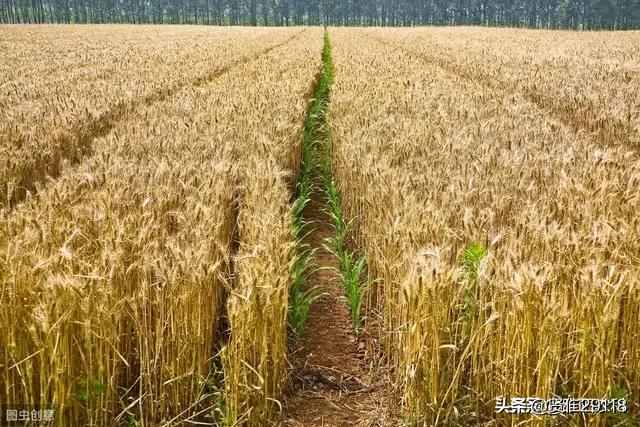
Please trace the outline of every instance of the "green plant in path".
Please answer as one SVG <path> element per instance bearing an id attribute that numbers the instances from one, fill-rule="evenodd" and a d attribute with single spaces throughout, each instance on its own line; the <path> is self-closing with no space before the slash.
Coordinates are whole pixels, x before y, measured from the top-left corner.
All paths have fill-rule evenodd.
<path id="1" fill-rule="evenodd" d="M 292 340 L 295 344 L 302 334 L 308 318 L 311 306 L 315 301 L 323 295 L 321 287 L 315 286 L 303 291 L 303 285 L 309 277 L 316 270 L 313 260 L 315 256 L 316 250 L 303 243 L 305 233 L 309 232 L 310 221 L 304 218 L 304 209 L 310 203 L 312 191 L 314 190 L 313 175 L 319 165 L 317 145 L 325 136 L 325 123 L 329 89 L 333 78 L 327 34 L 325 31 L 321 70 L 318 76 L 314 97 L 308 110 L 303 133 L 301 170 L 296 189 L 297 197 L 293 203 L 291 211 L 292 221 L 292 234 L 295 240 L 294 253 L 294 259 L 290 270 L 292 281 L 289 291 L 289 323 Z"/>
<path id="2" fill-rule="evenodd" d="M 296 239 L 302 239 L 304 230 L 311 223 L 305 219 L 302 213 L 307 204 L 309 203 L 310 199 L 308 196 L 304 197 L 300 196 L 292 203 L 292 236 Z"/>
<path id="3" fill-rule="evenodd" d="M 293 281 L 289 291 L 289 322 L 294 344 L 298 341 L 303 331 L 307 321 L 311 305 L 322 296 L 322 291 L 318 285 L 304 291 L 303 285 L 310 275 L 317 270 L 313 265 L 313 259 L 317 250 L 309 248 L 306 244 L 298 243 L 298 250 L 292 266 L 292 271 Z"/>
<path id="4" fill-rule="evenodd" d="M 330 219 L 336 235 L 330 239 L 330 249 L 340 260 L 346 249 L 346 241 L 350 230 L 352 226 L 352 221 L 346 223 L 344 216 L 341 203 L 334 183 L 329 176 L 327 179 L 327 174 L 330 174 L 330 170 L 325 173 L 325 181 L 324 185 L 326 198 L 328 206 L 326 212 Z"/>
<path id="5" fill-rule="evenodd" d="M 347 298 L 347 304 L 349 308 L 355 334 L 358 335 L 362 324 L 361 310 L 363 301 L 370 287 L 371 282 L 363 283 L 362 275 L 366 270 L 366 261 L 364 257 L 359 257 L 355 251 L 349 251 L 346 247 L 346 232 L 350 227 L 351 222 L 345 225 L 343 229 L 344 233 L 336 232 L 335 236 L 326 239 L 325 249 L 338 259 L 339 264 L 336 269 Z M 340 218 L 338 223 L 344 223 L 344 218 L 336 216 L 334 212 L 333 217 Z M 334 228 L 338 229 L 334 223 Z"/>
<path id="6" fill-rule="evenodd" d="M 331 46 L 328 33 L 326 30 L 324 33 L 324 42 L 322 54 L 322 63 L 324 67 L 324 75 L 326 78 L 329 87 L 333 83 L 334 79 L 333 68 L 333 64 L 331 52 Z"/>
<path id="7" fill-rule="evenodd" d="M 326 127 L 322 138 L 323 145 L 322 158 L 319 162 L 322 169 L 322 180 L 327 206 L 325 211 L 331 222 L 334 232 L 333 237 L 326 239 L 325 249 L 338 259 L 340 266 L 336 269 L 345 293 L 355 334 L 359 334 L 362 324 L 361 309 L 366 294 L 370 286 L 370 282 L 363 283 L 362 275 L 366 270 L 366 260 L 358 256 L 356 252 L 348 250 L 347 243 L 348 237 L 353 225 L 353 219 L 348 222 L 345 218 L 337 187 L 332 178 L 332 167 L 330 154 L 330 136 Z M 325 125 L 328 121 L 328 94 L 334 78 L 330 44 L 327 31 L 325 32 L 322 58 L 324 73 L 319 85 L 320 90 L 324 95 L 318 102 L 318 113 L 323 115 Z"/>
<path id="8" fill-rule="evenodd" d="M 370 283 L 362 284 L 361 277 L 366 268 L 366 259 L 359 257 L 353 252 L 346 251 L 341 260 L 342 268 L 339 275 L 347 297 L 347 303 L 351 313 L 352 322 L 355 334 L 359 334 L 362 322 L 361 313 L 362 304 Z"/>
<path id="9" fill-rule="evenodd" d="M 294 252 L 294 258 L 290 270 L 292 281 L 289 291 L 288 311 L 289 315 L 289 325 L 293 342 L 297 342 L 303 331 L 308 318 L 310 307 L 321 295 L 320 289 L 316 287 L 303 291 L 303 285 L 311 273 L 315 270 L 313 261 L 316 250 L 303 243 L 305 232 L 311 223 L 303 217 L 303 212 L 310 200 L 311 187 L 310 171 L 303 166 L 301 176 L 298 186 L 298 196 L 292 205 L 291 213 L 292 235 L 295 239 Z"/>

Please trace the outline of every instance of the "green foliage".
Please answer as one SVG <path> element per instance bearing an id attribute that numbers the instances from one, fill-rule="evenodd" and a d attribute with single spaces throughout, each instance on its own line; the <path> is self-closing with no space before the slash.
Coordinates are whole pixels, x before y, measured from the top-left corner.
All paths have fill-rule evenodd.
<path id="1" fill-rule="evenodd" d="M 304 208 L 310 200 L 309 195 L 300 195 L 294 202 L 292 208 L 292 233 L 295 239 L 294 258 L 290 271 L 292 279 L 292 283 L 289 290 L 289 324 L 292 338 L 294 343 L 297 342 L 303 331 L 307 321 L 311 305 L 321 296 L 320 288 L 315 287 L 303 292 L 303 285 L 308 277 L 314 270 L 314 265 L 313 261 L 316 250 L 311 248 L 302 242 L 304 232 L 310 223 L 305 220 L 302 214 Z"/>
<path id="2" fill-rule="evenodd" d="M 138 427 L 142 426 L 142 425 L 141 421 L 137 417 L 133 415 L 129 415 L 126 419 L 125 423 L 123 424 L 127 427 Z"/>
<path id="3" fill-rule="evenodd" d="M 359 3 L 355 0 L 348 0 L 344 2 L 324 2 L 300 1 L 295 3 L 295 7 L 283 7 L 283 3 L 265 0 L 255 0 L 241 8 L 241 3 L 193 0 L 182 1 L 172 0 L 165 1 L 153 0 L 146 2 L 114 2 L 110 1 L 74 2 L 14 0 L 0 3 L 0 23 L 73 23 L 184 24 L 273 26 L 296 25 L 360 25 L 377 26 L 456 25 L 509 26 L 554 29 L 632 29 L 640 27 L 640 14 L 636 3 L 632 1 L 610 0 L 597 0 L 586 2 L 575 0 L 545 0 L 534 2 L 530 0 L 507 1 L 503 0 L 487 2 L 480 10 L 478 4 L 470 1 L 442 4 L 434 0 L 387 2 L 381 12 L 380 3 Z M 454 13 L 450 13 L 449 6 L 455 7 Z"/>
<path id="4" fill-rule="evenodd" d="M 313 174 L 319 165 L 317 148 L 318 142 L 324 139 L 324 124 L 327 116 L 328 98 L 331 83 L 333 78 L 327 34 L 325 32 L 325 42 L 322 54 L 322 65 L 313 99 L 309 108 L 305 122 L 302 146 L 302 161 L 300 175 L 297 185 L 297 197 L 292 206 L 292 234 L 295 240 L 294 259 L 291 269 L 292 282 L 289 292 L 289 323 L 292 339 L 294 343 L 298 341 L 303 331 L 309 316 L 311 305 L 323 295 L 322 290 L 318 285 L 304 291 L 303 286 L 309 275 L 316 271 L 313 261 L 316 250 L 301 242 L 311 223 L 304 218 L 304 209 L 310 202 L 313 189 Z"/>
<path id="5" fill-rule="evenodd" d="M 483 245 L 476 243 L 470 243 L 463 252 L 461 261 L 465 291 L 463 302 L 456 307 L 462 312 L 457 322 L 462 328 L 461 334 L 460 347 L 463 348 L 470 338 L 476 325 L 480 310 L 476 300 L 478 277 L 478 272 L 480 264 L 487 254 L 487 250 Z"/>
<path id="6" fill-rule="evenodd" d="M 462 268 L 468 282 L 475 284 L 478 274 L 479 263 L 484 259 L 487 253 L 487 250 L 482 244 L 472 243 L 468 245 L 463 254 L 463 264 Z"/>
<path id="7" fill-rule="evenodd" d="M 629 399 L 629 394 L 627 390 L 625 388 L 618 385 L 614 383 L 610 388 L 610 398 L 617 399 Z"/>
<path id="8" fill-rule="evenodd" d="M 311 274 L 317 270 L 313 265 L 313 259 L 317 249 L 311 249 L 306 245 L 299 243 L 296 257 L 293 264 L 291 272 L 293 277 L 293 281 L 289 291 L 289 323 L 293 342 L 296 343 L 299 339 L 303 331 L 307 321 L 311 305 L 319 298 L 323 295 L 320 286 L 315 286 L 303 292 L 303 285 Z"/>
<path id="9" fill-rule="evenodd" d="M 625 399 L 627 407 L 626 412 L 612 412 L 607 414 L 608 425 L 617 426 L 625 426 L 640 425 L 640 414 L 636 413 L 634 414 L 630 409 L 630 394 L 627 389 L 615 383 L 610 386 L 609 398 L 614 399 Z"/>
<path id="10" fill-rule="evenodd" d="M 465 249 L 462 256 L 462 267 L 466 288 L 465 298 L 463 304 L 463 308 L 466 313 L 475 309 L 475 299 L 478 277 L 478 271 L 480 263 L 487 256 L 487 250 L 483 245 L 475 243 L 470 243 Z"/>
<path id="11" fill-rule="evenodd" d="M 346 242 L 353 223 L 353 220 L 347 223 L 345 220 L 340 199 L 337 192 L 334 182 L 329 178 L 325 180 L 325 193 L 328 206 L 326 212 L 331 220 L 332 227 L 334 228 L 334 236 L 331 240 L 331 251 L 340 259 L 342 259 L 343 254 L 346 250 Z"/>
<path id="12" fill-rule="evenodd" d="M 327 207 L 325 211 L 329 217 L 334 231 L 333 237 L 326 239 L 325 249 L 338 259 L 340 265 L 337 269 L 346 297 L 355 334 L 359 334 L 362 324 L 361 309 L 366 294 L 370 286 L 369 282 L 362 284 L 362 277 L 366 269 L 366 261 L 354 252 L 348 250 L 347 243 L 348 237 L 353 225 L 353 220 L 346 222 L 338 190 L 332 178 L 332 168 L 330 154 L 330 139 L 327 131 L 323 140 L 325 145 L 323 150 L 325 154 L 321 160 L 322 178 Z M 327 31 L 325 32 L 322 56 L 323 70 L 323 76 L 319 83 L 319 90 L 327 95 L 323 97 L 323 101 L 319 102 L 318 112 L 325 115 L 324 123 L 328 122 L 327 102 L 329 89 L 334 79 L 330 44 Z"/>
<path id="13" fill-rule="evenodd" d="M 347 297 L 347 301 L 351 314 L 354 331 L 358 336 L 362 324 L 361 313 L 362 303 L 369 287 L 368 283 L 365 285 L 361 284 L 361 277 L 366 267 L 366 260 L 361 257 L 359 258 L 355 253 L 346 251 L 342 259 L 342 269 L 340 273 L 340 277 Z"/>
<path id="14" fill-rule="evenodd" d="M 87 402 L 90 398 L 99 396 L 105 391 L 105 387 L 101 380 L 96 378 L 88 380 L 86 379 L 82 379 L 79 381 L 80 387 L 76 392 L 76 396 L 79 400 L 83 402 Z"/>
<path id="15" fill-rule="evenodd" d="M 309 224 L 305 219 L 302 214 L 304 209 L 310 200 L 309 196 L 305 197 L 300 196 L 293 202 L 291 215 L 292 217 L 292 236 L 297 239 L 301 238 L 305 229 L 306 229 Z"/>
<path id="16" fill-rule="evenodd" d="M 217 363 L 212 371 L 207 377 L 201 376 L 198 377 L 198 386 L 204 395 L 209 398 L 209 411 L 203 414 L 203 417 L 217 426 L 228 426 L 229 424 L 226 418 L 226 403 L 224 390 L 221 385 L 224 377 L 223 369 Z"/>
<path id="17" fill-rule="evenodd" d="M 337 234 L 333 237 L 326 239 L 325 249 L 338 259 L 340 266 L 336 269 L 347 298 L 347 304 L 349 308 L 355 334 L 358 335 L 362 325 L 361 310 L 364 299 L 372 283 L 370 280 L 363 284 L 363 275 L 366 270 L 366 259 L 358 256 L 356 252 L 350 251 L 346 247 L 345 242 L 345 236 L 340 236 Z"/>

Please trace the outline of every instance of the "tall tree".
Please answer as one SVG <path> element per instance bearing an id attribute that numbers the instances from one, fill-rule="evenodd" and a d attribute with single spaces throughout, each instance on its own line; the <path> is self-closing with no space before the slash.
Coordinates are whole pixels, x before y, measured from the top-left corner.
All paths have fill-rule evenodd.
<path id="1" fill-rule="evenodd" d="M 91 23 L 114 22 L 141 23 L 185 23 L 227 25 L 397 25 L 456 25 L 523 26 L 539 28 L 598 29 L 640 29 L 640 0 L 0 0 L 0 23 Z"/>

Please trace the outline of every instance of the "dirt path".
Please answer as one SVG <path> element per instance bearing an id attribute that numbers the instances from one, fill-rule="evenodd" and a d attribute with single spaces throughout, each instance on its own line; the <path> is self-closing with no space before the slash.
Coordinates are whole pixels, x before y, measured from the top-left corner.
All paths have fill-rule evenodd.
<path id="1" fill-rule="evenodd" d="M 353 332 L 349 313 L 343 297 L 343 291 L 335 270 L 323 269 L 311 276 L 306 286 L 321 285 L 327 294 L 312 305 L 307 325 L 296 350 L 290 357 L 292 368 L 292 389 L 284 405 L 283 426 L 375 426 L 392 425 L 388 421 L 386 400 L 387 392 L 385 383 L 380 374 L 372 374 L 366 366 L 364 343 L 357 340 Z M 323 248 L 324 239 L 331 236 L 333 230 L 324 211 L 324 200 L 319 187 L 312 195 L 312 199 L 305 209 L 304 217 L 313 222 L 315 229 L 307 236 L 306 243 L 318 249 L 315 261 L 319 267 L 337 267 L 337 260 Z M 315 186 L 320 187 L 319 177 Z"/>

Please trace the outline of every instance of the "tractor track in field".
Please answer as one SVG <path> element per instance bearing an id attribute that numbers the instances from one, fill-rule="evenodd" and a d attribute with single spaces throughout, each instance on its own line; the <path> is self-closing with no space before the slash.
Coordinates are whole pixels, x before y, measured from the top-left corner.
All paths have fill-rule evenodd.
<path id="1" fill-rule="evenodd" d="M 332 426 L 383 426 L 395 424 L 390 421 L 388 399 L 388 381 L 381 371 L 368 367 L 370 361 L 365 349 L 369 343 L 366 338 L 356 337 L 338 273 L 339 262 L 326 246 L 328 241 L 335 233 L 328 211 L 328 204 L 322 184 L 324 177 L 320 164 L 330 156 L 328 138 L 326 115 L 316 112 L 319 118 L 313 127 L 312 149 L 315 153 L 315 165 L 309 174 L 312 184 L 308 201 L 301 215 L 311 226 L 303 240 L 304 244 L 315 249 L 313 264 L 317 269 L 308 277 L 303 286 L 305 290 L 319 288 L 324 294 L 311 305 L 307 323 L 294 351 L 288 356 L 292 373 L 290 387 L 284 401 L 283 412 L 279 424 L 283 426 L 299 427 Z M 328 39 L 326 34 L 323 55 L 323 72 L 318 79 L 314 99 L 327 107 L 329 100 L 329 94 L 333 70 Z M 309 109 L 308 118 L 314 114 Z"/>
<path id="2" fill-rule="evenodd" d="M 319 250 L 315 253 L 315 264 L 322 269 L 314 273 L 307 282 L 306 287 L 321 286 L 325 294 L 311 306 L 309 319 L 296 351 L 289 356 L 292 369 L 292 389 L 285 403 L 285 415 L 282 421 L 282 426 L 340 426 L 359 425 L 363 426 L 384 425 L 386 390 L 385 382 L 366 368 L 364 344 L 354 336 L 349 313 L 343 297 L 343 290 L 336 273 L 337 260 L 322 247 L 326 239 L 331 237 L 333 230 L 324 211 L 326 204 L 320 190 L 315 190 L 304 212 L 305 218 L 313 222 L 314 228 L 306 238 L 304 242 Z"/>
<path id="3" fill-rule="evenodd" d="M 94 141 L 109 134 L 113 128 L 130 114 L 145 106 L 151 106 L 175 95 L 187 86 L 200 87 L 211 83 L 240 65 L 257 59 L 289 44 L 309 29 L 305 28 L 287 38 L 251 55 L 246 55 L 234 60 L 210 73 L 187 82 L 182 82 L 168 88 L 159 89 L 141 97 L 118 102 L 115 106 L 96 116 L 89 114 L 82 117 L 67 129 L 58 133 L 53 140 L 46 144 L 48 149 L 35 150 L 31 154 L 30 161 L 18 164 L 7 176 L 17 176 L 14 183 L 0 176 L 0 210 L 11 211 L 28 196 L 37 192 L 37 186 L 49 178 L 58 178 L 64 168 L 78 164 L 86 157 L 91 155 Z M 6 139 L 8 147 L 22 147 L 28 138 L 18 131 L 11 135 L 3 135 L 0 139 Z"/>
<path id="4" fill-rule="evenodd" d="M 594 118 L 589 115 L 589 111 L 595 116 L 592 106 L 588 102 L 574 100 L 575 105 L 565 103 L 559 104 L 557 99 L 545 95 L 539 92 L 527 92 L 485 74 L 470 72 L 444 56 L 437 57 L 414 51 L 392 42 L 386 41 L 370 35 L 365 36 L 371 40 L 419 59 L 430 65 L 436 66 L 453 75 L 464 80 L 476 83 L 499 96 L 519 95 L 534 106 L 544 115 L 556 120 L 574 134 L 584 131 L 593 134 L 599 145 L 607 147 L 612 143 L 633 148 L 638 148 L 640 141 L 640 136 L 628 122 L 610 116 Z"/>

